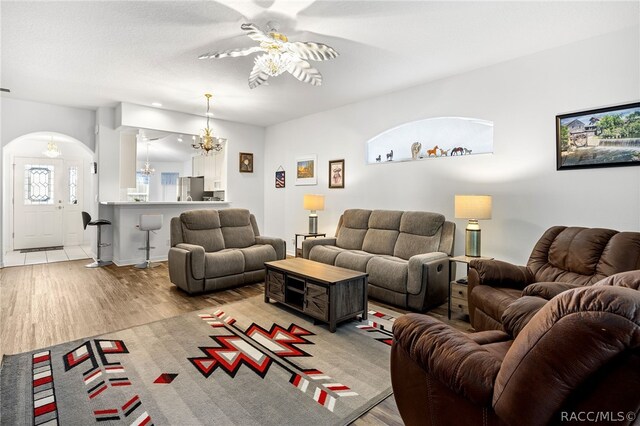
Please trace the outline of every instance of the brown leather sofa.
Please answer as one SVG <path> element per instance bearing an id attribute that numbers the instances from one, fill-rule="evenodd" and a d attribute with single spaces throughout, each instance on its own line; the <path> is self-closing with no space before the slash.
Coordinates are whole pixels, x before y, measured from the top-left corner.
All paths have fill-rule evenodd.
<path id="1" fill-rule="evenodd" d="M 507 307 L 522 296 L 538 296 L 546 301 L 558 294 L 569 289 L 591 285 L 604 278 L 620 272 L 640 269 L 640 232 L 620 232 L 608 229 L 555 226 L 546 231 L 534 247 L 526 266 L 518 266 L 503 261 L 475 259 L 471 261 L 468 276 L 468 299 L 471 324 L 476 331 L 502 329 L 502 316 Z"/>
<path id="2" fill-rule="evenodd" d="M 600 285 L 574 289 L 562 293 L 543 306 L 514 339 L 507 332 L 494 330 L 465 334 L 431 317 L 415 314 L 403 315 L 394 324 L 394 341 L 391 354 L 391 376 L 395 398 L 405 425 L 513 425 L 582 424 L 633 424 L 640 414 L 640 291 L 620 286 Z"/>

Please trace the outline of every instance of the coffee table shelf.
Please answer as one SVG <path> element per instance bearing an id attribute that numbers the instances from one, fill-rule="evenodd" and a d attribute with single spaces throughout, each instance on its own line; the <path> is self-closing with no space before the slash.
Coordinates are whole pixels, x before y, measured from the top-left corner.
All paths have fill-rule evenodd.
<path id="1" fill-rule="evenodd" d="M 367 301 L 367 288 L 368 274 L 337 267 L 300 258 L 291 258 L 283 260 L 265 263 L 266 272 L 265 285 L 265 303 L 271 299 L 328 324 L 330 332 L 335 332 L 337 323 L 361 315 L 363 319 L 367 319 L 368 306 Z"/>

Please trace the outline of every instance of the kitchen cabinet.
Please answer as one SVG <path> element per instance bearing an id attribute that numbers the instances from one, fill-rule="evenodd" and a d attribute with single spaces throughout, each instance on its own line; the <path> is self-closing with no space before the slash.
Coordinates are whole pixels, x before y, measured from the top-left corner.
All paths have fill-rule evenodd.
<path id="1" fill-rule="evenodd" d="M 198 155 L 193 157 L 192 162 L 192 176 L 200 176 L 204 177 L 204 191 L 219 191 L 226 190 L 226 182 L 227 154 L 226 145 L 222 150 L 217 152 L 215 151 L 210 152 L 208 156 Z"/>

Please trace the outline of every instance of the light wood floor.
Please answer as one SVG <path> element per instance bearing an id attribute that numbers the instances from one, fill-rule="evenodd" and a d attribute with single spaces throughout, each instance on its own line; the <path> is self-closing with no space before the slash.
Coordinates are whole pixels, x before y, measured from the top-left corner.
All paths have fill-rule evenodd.
<path id="1" fill-rule="evenodd" d="M 220 305 L 264 293 L 263 283 L 199 296 L 189 296 L 170 284 L 166 262 L 153 269 L 140 270 L 133 267 L 117 267 L 113 265 L 105 268 L 89 269 L 83 266 L 89 261 L 85 260 L 12 267 L 0 269 L 0 355 L 24 352 L 77 339 L 115 331 L 197 310 Z M 355 425 L 403 425 L 392 395 L 386 399 L 356 421 Z M 447 321 L 446 304 L 428 313 L 464 331 L 470 328 L 469 323 L 458 320 Z M 405 311 L 392 307 L 396 311 Z"/>

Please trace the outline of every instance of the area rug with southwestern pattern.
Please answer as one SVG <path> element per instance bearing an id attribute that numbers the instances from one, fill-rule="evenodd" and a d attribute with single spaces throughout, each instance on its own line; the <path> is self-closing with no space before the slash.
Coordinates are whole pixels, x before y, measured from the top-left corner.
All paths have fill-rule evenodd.
<path id="1" fill-rule="evenodd" d="M 281 306 L 265 303 L 262 296 L 241 301 L 91 338 L 83 339 L 27 353 L 4 357 L 0 371 L 1 399 L 0 423 L 10 425 L 89 425 L 93 424 L 162 425 L 236 424 L 241 425 L 321 425 L 348 424 L 391 394 L 389 363 L 392 323 L 399 314 L 370 305 L 369 321 L 344 321 L 333 334 L 322 324 L 315 325 L 311 319 Z"/>

